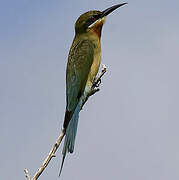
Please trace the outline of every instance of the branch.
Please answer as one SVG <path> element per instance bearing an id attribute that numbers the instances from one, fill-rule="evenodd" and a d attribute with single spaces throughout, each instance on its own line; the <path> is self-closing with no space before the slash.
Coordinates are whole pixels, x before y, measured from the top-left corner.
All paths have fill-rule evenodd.
<path id="1" fill-rule="evenodd" d="M 60 135 L 56 141 L 56 142 L 53 146 L 48 155 L 41 166 L 35 174 L 32 179 L 30 177 L 29 173 L 27 169 L 24 169 L 24 170 L 27 180 L 33 180 L 37 180 L 42 173 L 48 165 L 52 158 L 55 157 L 55 154 L 57 150 L 60 145 L 63 138 L 65 134 L 64 130 L 63 129 Z M 106 67 L 103 63 L 102 67 L 102 71 L 101 72 L 95 79 L 92 86 L 91 91 L 83 104 L 84 105 L 90 96 L 94 95 L 94 94 L 100 90 L 99 87 L 100 83 L 101 85 L 101 80 L 102 76 L 106 73 Z"/>
<path id="2" fill-rule="evenodd" d="M 40 168 L 38 170 L 33 177 L 32 180 L 37 180 L 39 176 L 40 176 L 47 166 L 52 158 L 55 157 L 55 154 L 58 148 L 61 143 L 62 140 L 64 136 L 65 135 L 63 129 L 60 135 L 56 141 L 56 143 L 54 144 L 47 157 L 44 161 Z M 30 176 L 27 169 L 24 170 L 26 175 L 27 180 L 31 180 Z"/>

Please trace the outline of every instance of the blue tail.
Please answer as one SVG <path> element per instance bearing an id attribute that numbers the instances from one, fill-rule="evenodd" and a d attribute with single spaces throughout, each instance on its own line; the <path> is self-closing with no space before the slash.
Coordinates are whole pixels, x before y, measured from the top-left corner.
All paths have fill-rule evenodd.
<path id="1" fill-rule="evenodd" d="M 79 102 L 77 105 L 73 115 L 68 125 L 66 130 L 64 143 L 63 150 L 62 152 L 63 156 L 62 162 L 59 175 L 59 177 L 62 171 L 63 166 L 66 155 L 66 153 L 71 152 L 69 153 L 73 153 L 74 149 L 75 139 L 77 131 L 78 120 L 79 118 L 79 113 L 81 109 L 82 105 L 83 104 L 81 98 Z"/>

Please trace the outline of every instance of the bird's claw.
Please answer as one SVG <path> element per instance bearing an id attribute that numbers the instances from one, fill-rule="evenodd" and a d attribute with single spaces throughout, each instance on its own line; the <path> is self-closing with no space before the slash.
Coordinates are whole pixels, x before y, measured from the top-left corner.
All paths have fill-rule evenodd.
<path id="1" fill-rule="evenodd" d="M 101 83 L 101 79 L 100 79 L 96 82 L 95 87 L 99 87 Z"/>
<path id="2" fill-rule="evenodd" d="M 91 96 L 100 90 L 99 88 L 95 88 L 91 90 L 90 96 Z"/>
<path id="3" fill-rule="evenodd" d="M 97 82 L 95 78 L 93 85 L 93 88 L 99 87 L 101 83 L 101 79 L 98 79 Z"/>

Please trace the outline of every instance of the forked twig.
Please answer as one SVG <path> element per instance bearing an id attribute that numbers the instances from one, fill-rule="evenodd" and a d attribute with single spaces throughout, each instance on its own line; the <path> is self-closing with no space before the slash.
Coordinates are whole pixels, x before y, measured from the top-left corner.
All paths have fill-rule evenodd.
<path id="1" fill-rule="evenodd" d="M 39 176 L 40 176 L 47 166 L 52 158 L 55 157 L 55 154 L 59 146 L 60 145 L 63 138 L 65 134 L 63 130 L 62 130 L 60 135 L 56 141 L 56 143 L 54 144 L 47 157 L 44 161 L 40 168 L 38 170 L 35 174 L 32 179 L 31 179 L 27 169 L 24 169 L 26 176 L 27 180 L 37 180 Z"/>

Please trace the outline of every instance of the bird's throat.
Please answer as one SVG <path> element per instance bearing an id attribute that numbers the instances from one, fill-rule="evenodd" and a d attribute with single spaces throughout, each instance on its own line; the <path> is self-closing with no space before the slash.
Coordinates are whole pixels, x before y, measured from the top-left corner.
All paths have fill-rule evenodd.
<path id="1" fill-rule="evenodd" d="M 100 40 L 102 29 L 103 23 L 101 22 L 97 24 L 91 29 L 91 32 L 95 35 L 97 35 Z"/>
<path id="2" fill-rule="evenodd" d="M 103 25 L 105 22 L 105 17 L 103 17 L 103 18 L 99 20 L 94 24 L 92 26 L 90 29 L 90 30 L 93 34 L 97 35 L 100 40 Z"/>

